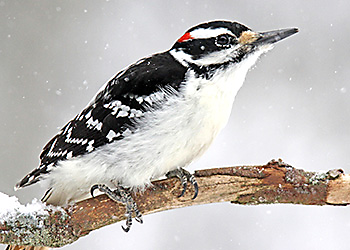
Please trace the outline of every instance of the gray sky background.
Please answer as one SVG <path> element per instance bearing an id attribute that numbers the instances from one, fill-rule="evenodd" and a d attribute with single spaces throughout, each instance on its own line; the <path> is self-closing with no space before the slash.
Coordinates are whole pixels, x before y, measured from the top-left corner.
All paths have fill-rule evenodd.
<path id="1" fill-rule="evenodd" d="M 339 167 L 350 173 L 350 50 L 349 1 L 296 0 L 292 1 L 163 1 L 83 1 L 5 0 L 0 3 L 0 191 L 20 198 L 23 203 L 29 202 L 35 197 L 41 197 L 44 192 L 39 184 L 14 193 L 13 185 L 36 166 L 41 149 L 50 138 L 88 103 L 102 84 L 124 67 L 147 55 L 167 49 L 190 27 L 204 21 L 219 19 L 237 20 L 258 31 L 298 26 L 300 33 L 277 44 L 248 74 L 245 84 L 237 96 L 229 124 L 204 156 L 190 167 L 190 171 L 207 167 L 252 164 L 263 164 L 274 158 L 280 158 L 297 168 L 312 170 L 326 170 Z M 97 231 L 62 249 L 296 249 L 349 249 L 350 209 L 346 207 L 313 207 L 291 205 L 240 206 L 223 203 L 186 208 L 145 216 L 143 225 L 134 224 L 130 233 L 126 234 L 121 230 L 119 223 Z"/>

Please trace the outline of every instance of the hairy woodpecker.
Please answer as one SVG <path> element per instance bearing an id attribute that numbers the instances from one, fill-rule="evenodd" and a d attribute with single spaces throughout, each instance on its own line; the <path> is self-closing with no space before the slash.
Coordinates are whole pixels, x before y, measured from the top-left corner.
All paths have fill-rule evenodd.
<path id="1" fill-rule="evenodd" d="M 142 222 L 142 217 L 131 195 L 132 191 L 141 190 L 150 184 L 152 180 L 163 176 L 180 178 L 183 188 L 181 196 L 185 193 L 188 180 L 195 188 L 195 198 L 198 192 L 198 186 L 193 176 L 183 168 L 204 153 L 228 120 L 235 97 L 242 85 L 248 69 L 254 65 L 260 55 L 271 49 L 274 43 L 299 31 L 295 28 L 281 29 L 268 32 L 255 32 L 239 22 L 223 21 L 212 21 L 192 27 L 174 43 L 170 50 L 141 59 L 123 70 L 106 83 L 92 100 L 75 118 L 70 121 L 46 144 L 40 156 L 40 166 L 27 175 L 16 185 L 17 189 L 28 186 L 42 180 L 46 182 L 48 190 L 42 200 L 50 204 L 61 205 L 87 198 L 97 189 L 116 201 L 126 203 L 127 219 L 125 231 L 130 229 L 133 212 L 137 221 Z"/>

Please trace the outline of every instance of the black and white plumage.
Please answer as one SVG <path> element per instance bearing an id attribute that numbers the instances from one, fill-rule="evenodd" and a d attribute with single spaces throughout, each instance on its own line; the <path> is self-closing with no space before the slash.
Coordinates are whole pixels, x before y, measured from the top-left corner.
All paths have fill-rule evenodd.
<path id="1" fill-rule="evenodd" d="M 105 186 L 129 188 L 136 190 L 147 186 L 152 179 L 158 178 L 170 172 L 177 174 L 176 170 L 185 167 L 205 152 L 216 136 L 228 121 L 234 99 L 244 80 L 247 72 L 255 63 L 260 55 L 272 48 L 272 44 L 297 32 L 297 29 L 287 29 L 261 33 L 255 32 L 243 25 L 236 22 L 224 21 L 214 21 L 195 26 L 187 31 L 174 45 L 170 50 L 142 59 L 119 73 L 105 84 L 85 109 L 63 127 L 59 133 L 48 142 L 40 156 L 41 162 L 40 166 L 22 179 L 15 187 L 21 188 L 42 180 L 46 180 L 49 190 L 45 199 L 50 203 L 60 205 L 88 197 L 91 186 L 106 190 Z"/>
<path id="2" fill-rule="evenodd" d="M 15 186 L 19 188 L 33 184 L 43 178 L 62 161 L 68 161 L 77 157 L 82 158 L 84 154 L 90 153 L 108 144 L 116 144 L 116 141 L 123 139 L 127 134 L 131 134 L 136 127 L 136 123 L 140 123 L 145 112 L 150 112 L 158 107 L 166 98 L 171 92 L 177 91 L 186 72 L 186 68 L 176 62 L 174 58 L 167 53 L 162 53 L 141 60 L 122 71 L 105 84 L 87 107 L 60 130 L 58 134 L 49 141 L 44 148 L 40 156 L 41 162 L 40 166 L 25 177 Z M 168 67 L 169 61 L 173 61 L 172 69 Z"/>

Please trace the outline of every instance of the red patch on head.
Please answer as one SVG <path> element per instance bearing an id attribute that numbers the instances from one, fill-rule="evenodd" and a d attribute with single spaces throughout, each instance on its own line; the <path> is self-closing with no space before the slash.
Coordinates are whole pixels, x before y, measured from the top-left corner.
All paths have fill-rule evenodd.
<path id="1" fill-rule="evenodd" d="M 181 37 L 178 39 L 178 42 L 183 42 L 194 38 L 190 35 L 190 32 L 188 32 L 186 33 Z"/>

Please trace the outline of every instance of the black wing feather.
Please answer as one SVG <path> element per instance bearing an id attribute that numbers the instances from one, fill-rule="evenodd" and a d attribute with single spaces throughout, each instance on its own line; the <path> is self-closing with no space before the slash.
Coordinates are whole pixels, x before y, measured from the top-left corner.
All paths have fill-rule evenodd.
<path id="1" fill-rule="evenodd" d="M 140 101 L 137 97 L 148 96 L 162 89 L 170 88 L 178 90 L 185 76 L 186 68 L 176 61 L 167 51 L 141 60 L 119 73 L 107 83 L 106 87 L 98 93 L 92 103 L 73 119 L 64 126 L 57 135 L 50 140 L 43 149 L 40 157 L 41 163 L 39 167 L 23 178 L 21 182 L 17 184 L 18 188 L 32 184 L 40 180 L 40 176 L 49 172 L 51 167 L 55 166 L 57 162 L 88 153 L 104 145 L 123 138 L 123 132 L 127 129 L 131 127 L 136 116 L 131 114 L 132 112 L 140 114 L 150 107 L 150 104 L 146 105 Z M 111 130 L 113 133 L 110 137 Z M 120 112 L 124 112 L 122 116 Z"/>

